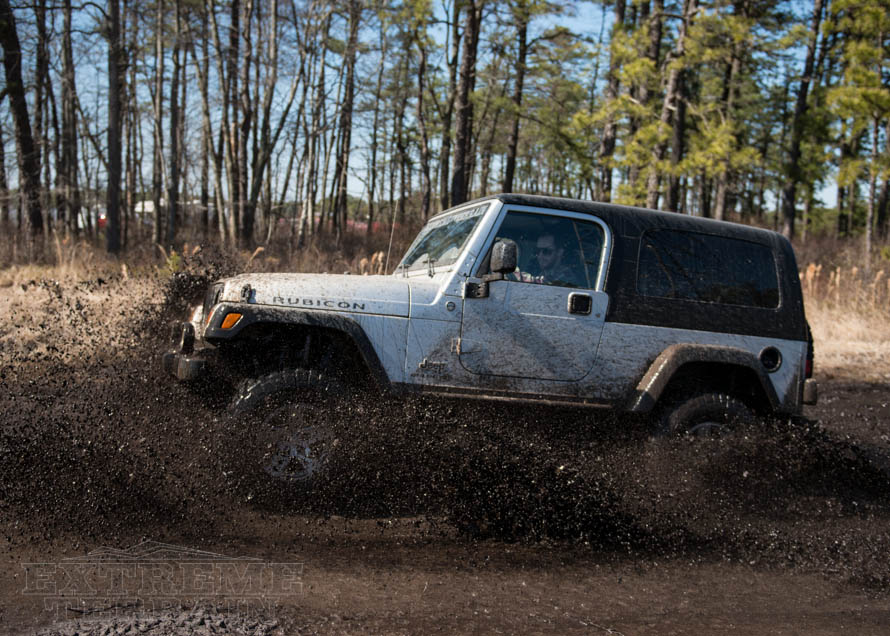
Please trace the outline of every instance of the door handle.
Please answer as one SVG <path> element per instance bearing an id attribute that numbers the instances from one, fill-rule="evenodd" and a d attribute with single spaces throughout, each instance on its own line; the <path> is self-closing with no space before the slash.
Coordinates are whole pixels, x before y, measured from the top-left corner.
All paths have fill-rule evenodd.
<path id="1" fill-rule="evenodd" d="M 591 313 L 592 307 L 592 299 L 590 295 L 585 293 L 570 293 L 568 297 L 568 312 L 573 314 L 588 315 Z"/>

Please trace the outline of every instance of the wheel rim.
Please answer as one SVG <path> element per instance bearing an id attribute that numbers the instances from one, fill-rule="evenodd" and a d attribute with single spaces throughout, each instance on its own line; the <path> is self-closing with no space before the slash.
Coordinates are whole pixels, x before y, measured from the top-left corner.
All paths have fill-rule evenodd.
<path id="1" fill-rule="evenodd" d="M 293 483 L 308 482 L 319 474 L 327 462 L 332 444 L 330 434 L 321 427 L 308 426 L 297 430 L 276 429 L 263 462 L 263 470 L 274 479 Z"/>
<path id="2" fill-rule="evenodd" d="M 690 424 L 686 432 L 686 435 L 700 437 L 717 437 L 724 434 L 729 430 L 728 422 L 709 419 L 704 421 Z"/>

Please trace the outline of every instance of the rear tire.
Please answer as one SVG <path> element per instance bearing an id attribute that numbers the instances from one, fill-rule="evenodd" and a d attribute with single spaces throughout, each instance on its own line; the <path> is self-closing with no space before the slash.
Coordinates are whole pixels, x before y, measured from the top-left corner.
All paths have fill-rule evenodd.
<path id="1" fill-rule="evenodd" d="M 694 394 L 670 405 L 663 410 L 659 419 L 659 433 L 663 436 L 720 437 L 752 423 L 756 415 L 744 402 L 729 394 L 717 392 Z"/>

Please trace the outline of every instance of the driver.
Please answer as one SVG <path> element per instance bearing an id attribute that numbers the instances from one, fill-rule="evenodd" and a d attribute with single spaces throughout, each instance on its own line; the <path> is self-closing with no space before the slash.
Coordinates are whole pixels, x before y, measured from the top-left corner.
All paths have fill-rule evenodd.
<path id="1" fill-rule="evenodd" d="M 530 282 L 544 284 L 567 283 L 572 280 L 572 269 L 563 263 L 564 249 L 557 244 L 554 234 L 547 232 L 538 237 L 535 250 L 535 260 L 538 270 L 531 278 Z"/>

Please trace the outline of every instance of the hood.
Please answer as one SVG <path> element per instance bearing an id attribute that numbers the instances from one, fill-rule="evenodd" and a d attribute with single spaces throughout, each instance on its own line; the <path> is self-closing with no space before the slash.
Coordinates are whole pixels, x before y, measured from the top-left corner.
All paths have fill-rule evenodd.
<path id="1" fill-rule="evenodd" d="M 410 296 L 409 285 L 406 280 L 389 276 L 367 276 L 315 274 L 274 273 L 270 274 L 244 274 L 223 280 L 225 287 L 220 299 L 232 302 L 243 302 L 245 293 L 249 291 L 249 303 L 326 311 L 401 316 L 409 316 Z"/>

